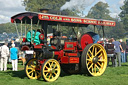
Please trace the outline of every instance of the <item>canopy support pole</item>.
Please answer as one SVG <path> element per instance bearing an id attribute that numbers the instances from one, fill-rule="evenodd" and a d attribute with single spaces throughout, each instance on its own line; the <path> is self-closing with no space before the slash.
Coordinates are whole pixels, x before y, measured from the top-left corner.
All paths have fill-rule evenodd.
<path id="1" fill-rule="evenodd" d="M 17 28 L 16 21 L 14 21 L 17 33 L 19 39 L 19 33 Z"/>
<path id="2" fill-rule="evenodd" d="M 95 33 L 95 28 L 96 26 L 94 24 L 94 31 Z"/>
<path id="3" fill-rule="evenodd" d="M 32 33 L 33 35 L 32 28 L 32 18 L 31 20 L 31 42 L 33 45 L 32 40 Z"/>
<path id="4" fill-rule="evenodd" d="M 26 30 L 27 26 L 26 25 L 26 20 L 25 23 L 25 39 L 26 37 Z"/>
<path id="5" fill-rule="evenodd" d="M 42 21 L 42 29 L 43 29 L 45 33 L 44 34 L 45 38 L 44 39 L 46 45 L 47 43 L 47 30 L 48 22 L 46 21 Z"/>
<path id="6" fill-rule="evenodd" d="M 103 36 L 103 44 L 104 42 L 105 33 L 104 30 L 104 26 L 102 26 Z"/>
<path id="7" fill-rule="evenodd" d="M 21 21 L 21 39 L 22 37 L 22 19 Z"/>

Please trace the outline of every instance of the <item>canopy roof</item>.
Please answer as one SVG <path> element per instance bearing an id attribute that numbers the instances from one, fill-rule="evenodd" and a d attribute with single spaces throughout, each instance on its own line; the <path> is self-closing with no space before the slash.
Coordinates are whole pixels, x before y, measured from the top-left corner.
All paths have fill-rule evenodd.
<path id="1" fill-rule="evenodd" d="M 116 25 L 115 21 L 107 20 L 101 20 L 97 19 L 85 18 L 78 17 L 68 16 L 59 15 L 51 14 L 44 13 L 28 12 L 22 12 L 24 13 L 20 13 L 11 17 L 11 21 L 12 23 L 16 22 L 17 23 L 21 23 L 22 20 L 22 23 L 30 24 L 31 23 L 31 19 L 32 19 L 32 23 L 35 24 L 37 24 L 38 20 L 40 20 L 40 24 L 42 23 L 41 21 L 47 21 L 48 23 L 48 25 L 57 25 L 55 24 L 59 23 L 63 25 L 67 25 L 69 26 L 74 25 L 78 26 L 76 25 L 83 26 L 94 25 L 109 26 L 114 26 Z"/>

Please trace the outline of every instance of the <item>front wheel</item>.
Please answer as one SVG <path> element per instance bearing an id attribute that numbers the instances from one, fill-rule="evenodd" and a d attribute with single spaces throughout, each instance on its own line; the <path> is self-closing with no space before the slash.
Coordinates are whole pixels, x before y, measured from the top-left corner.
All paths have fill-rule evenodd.
<path id="1" fill-rule="evenodd" d="M 33 59 L 28 60 L 25 66 L 25 71 L 28 78 L 33 79 L 39 79 L 41 76 L 41 74 L 39 66 L 37 66 L 37 61 L 36 60 L 38 59 L 34 58 L 31 58 Z"/>
<path id="2" fill-rule="evenodd" d="M 81 60 L 81 64 L 83 72 L 89 74 L 87 75 L 95 76 L 99 76 L 103 74 L 107 66 L 107 55 L 105 50 L 103 46 L 99 44 L 90 44 L 88 45 L 87 45 L 84 49 L 82 53 Z"/>
<path id="3" fill-rule="evenodd" d="M 57 60 L 53 59 L 49 59 L 45 61 L 42 66 L 41 70 L 41 74 L 44 80 L 50 82 L 57 80 L 59 76 L 61 71 L 59 62 Z"/>

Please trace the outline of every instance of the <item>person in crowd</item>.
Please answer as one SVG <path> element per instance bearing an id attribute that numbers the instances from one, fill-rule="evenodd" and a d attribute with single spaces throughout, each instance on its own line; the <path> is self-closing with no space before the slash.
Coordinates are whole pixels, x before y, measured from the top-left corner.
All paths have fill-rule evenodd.
<path id="1" fill-rule="evenodd" d="M 121 52 L 121 62 L 124 63 L 126 62 L 125 54 L 126 46 L 125 41 L 124 43 L 122 39 L 120 39 L 121 47 L 122 45 L 123 52 Z"/>
<path id="2" fill-rule="evenodd" d="M 105 43 L 105 47 L 107 54 L 108 59 L 107 64 L 107 66 L 109 66 L 109 62 L 111 58 L 112 66 L 114 66 L 114 56 L 113 58 L 114 52 L 113 54 L 114 50 L 114 45 L 112 43 L 111 38 L 110 40 L 106 39 Z M 110 53 L 110 51 L 111 51 L 111 52 Z"/>
<path id="3" fill-rule="evenodd" d="M 4 71 L 2 70 L 6 71 L 7 69 L 7 63 L 9 52 L 9 48 L 7 47 L 8 43 L 5 43 L 1 48 L 1 71 Z M 4 64 L 4 69 L 3 67 Z"/>
<path id="4" fill-rule="evenodd" d="M 18 51 L 15 47 L 15 44 L 12 44 L 12 48 L 10 50 L 10 55 L 12 63 L 12 69 L 13 71 L 17 71 L 18 69 L 17 70 L 18 64 L 18 59 L 17 55 Z"/>
<path id="5" fill-rule="evenodd" d="M 117 58 L 118 60 L 118 66 L 121 66 L 121 59 L 120 56 L 122 51 L 123 53 L 123 49 L 119 41 L 115 41 L 114 38 L 111 38 L 112 42 L 113 45 L 114 43 L 115 48 L 114 53 L 115 51 L 115 57 L 116 57 L 114 61 L 115 68 L 116 66 L 117 68 Z"/>

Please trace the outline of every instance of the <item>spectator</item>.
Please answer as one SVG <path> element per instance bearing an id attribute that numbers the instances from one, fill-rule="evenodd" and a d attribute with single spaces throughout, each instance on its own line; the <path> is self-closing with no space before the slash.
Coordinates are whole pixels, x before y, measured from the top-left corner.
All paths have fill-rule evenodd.
<path id="1" fill-rule="evenodd" d="M 118 66 L 121 66 L 121 62 L 120 53 L 123 52 L 122 46 L 121 45 L 119 41 L 115 41 L 113 37 L 111 40 L 112 40 L 112 44 L 114 44 L 115 48 L 115 52 L 114 50 L 115 54 L 115 58 L 116 57 L 114 61 L 114 64 L 116 68 L 117 66 L 117 58 L 118 60 Z M 121 52 L 120 50 L 121 48 Z"/>
<path id="2" fill-rule="evenodd" d="M 125 54 L 126 46 L 125 41 L 124 43 L 122 39 L 120 39 L 121 47 L 122 45 L 123 52 L 121 52 L 121 62 L 124 63 L 126 62 Z"/>
<path id="3" fill-rule="evenodd" d="M 114 52 L 114 44 L 112 44 L 112 41 L 107 39 L 106 38 L 105 47 L 107 54 L 108 61 L 107 62 L 107 66 L 109 66 L 109 63 L 111 57 L 112 66 L 114 66 L 114 56 L 113 58 Z"/>
<path id="4" fill-rule="evenodd" d="M 8 70 L 7 69 L 7 63 L 9 52 L 9 48 L 7 47 L 8 43 L 5 43 L 1 48 L 1 71 L 3 71 L 3 64 L 4 66 L 4 71 Z"/>
<path id="5" fill-rule="evenodd" d="M 18 59 L 17 55 L 18 51 L 15 47 L 15 44 L 12 44 L 12 48 L 10 50 L 10 55 L 12 63 L 12 69 L 13 71 L 17 71 L 18 63 Z"/>

